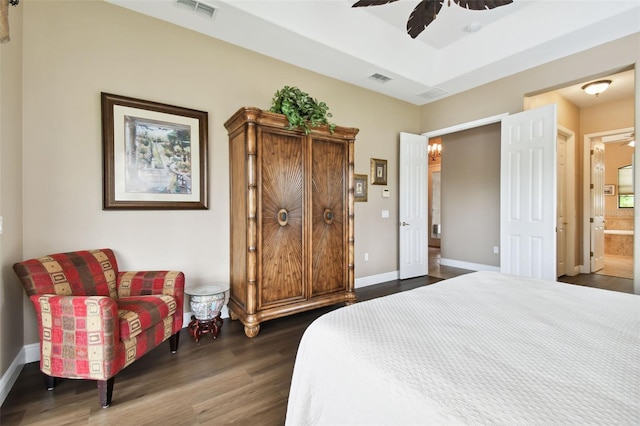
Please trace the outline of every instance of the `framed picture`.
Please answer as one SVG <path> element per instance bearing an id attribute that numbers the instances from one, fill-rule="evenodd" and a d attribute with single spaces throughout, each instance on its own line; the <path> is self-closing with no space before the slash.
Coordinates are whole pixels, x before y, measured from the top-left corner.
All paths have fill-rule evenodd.
<path id="1" fill-rule="evenodd" d="M 103 153 L 103 209 L 207 209 L 207 154 L 208 116 L 207 112 L 105 93 L 101 93 Z"/>
<path id="2" fill-rule="evenodd" d="M 367 174 L 354 174 L 354 200 L 357 202 L 366 202 L 368 197 L 368 189 Z"/>
<path id="3" fill-rule="evenodd" d="M 603 185 L 604 189 L 604 195 L 615 195 L 615 184 L 614 184 Z"/>
<path id="4" fill-rule="evenodd" d="M 387 160 L 371 158 L 370 162 L 370 166 L 371 184 L 376 185 L 387 185 Z"/>

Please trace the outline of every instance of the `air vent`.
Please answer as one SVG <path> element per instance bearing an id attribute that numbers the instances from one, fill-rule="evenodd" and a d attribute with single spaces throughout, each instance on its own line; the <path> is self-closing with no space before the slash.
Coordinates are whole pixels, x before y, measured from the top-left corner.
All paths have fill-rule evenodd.
<path id="1" fill-rule="evenodd" d="M 435 88 L 428 89 L 428 90 L 417 95 L 420 97 L 431 100 L 434 99 L 439 98 L 449 93 L 446 90 L 435 87 Z"/>
<path id="2" fill-rule="evenodd" d="M 217 10 L 216 8 L 208 4 L 195 0 L 176 0 L 176 4 L 182 7 L 184 7 L 194 11 L 199 14 L 205 16 L 209 18 L 213 18 Z"/>
<path id="3" fill-rule="evenodd" d="M 380 83 L 385 83 L 391 80 L 391 78 L 384 75 L 378 73 L 374 73 L 367 78 L 369 78 L 376 81 Z"/>

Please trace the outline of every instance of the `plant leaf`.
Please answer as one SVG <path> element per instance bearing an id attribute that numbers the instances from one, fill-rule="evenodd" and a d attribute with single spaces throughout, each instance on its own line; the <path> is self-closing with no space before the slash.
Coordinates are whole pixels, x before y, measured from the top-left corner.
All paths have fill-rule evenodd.
<path id="1" fill-rule="evenodd" d="M 414 40 L 436 17 L 436 16 L 441 10 L 444 0 L 422 0 L 416 7 L 411 14 L 407 23 L 407 32 Z"/>
<path id="2" fill-rule="evenodd" d="M 455 3 L 464 8 L 472 10 L 484 10 L 491 9 L 509 4 L 513 2 L 513 0 L 454 0 Z"/>
<path id="3" fill-rule="evenodd" d="M 394 2 L 399 0 L 360 0 L 358 1 L 351 6 L 354 7 L 358 7 L 375 6 L 382 5 Z"/>

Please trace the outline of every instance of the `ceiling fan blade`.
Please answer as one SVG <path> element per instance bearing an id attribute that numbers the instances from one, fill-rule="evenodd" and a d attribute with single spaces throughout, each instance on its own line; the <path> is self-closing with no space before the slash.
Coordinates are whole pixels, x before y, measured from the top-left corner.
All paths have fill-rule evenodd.
<path id="1" fill-rule="evenodd" d="M 454 0 L 455 3 L 464 8 L 472 10 L 484 10 L 491 9 L 509 4 L 513 2 L 513 0 Z"/>
<path id="2" fill-rule="evenodd" d="M 407 33 L 414 39 L 435 19 L 442 7 L 444 0 L 422 0 L 416 7 L 411 14 L 407 23 Z"/>
<path id="3" fill-rule="evenodd" d="M 354 7 L 358 7 L 375 6 L 382 5 L 398 1 L 399 0 L 360 0 L 358 1 L 351 6 Z"/>

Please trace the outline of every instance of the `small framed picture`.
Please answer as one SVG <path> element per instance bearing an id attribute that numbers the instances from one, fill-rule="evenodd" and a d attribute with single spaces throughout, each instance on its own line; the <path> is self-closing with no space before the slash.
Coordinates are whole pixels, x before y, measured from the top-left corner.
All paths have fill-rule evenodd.
<path id="1" fill-rule="evenodd" d="M 606 184 L 608 185 L 604 185 L 604 195 L 615 195 L 615 185 L 613 184 Z"/>
<path id="2" fill-rule="evenodd" d="M 376 185 L 387 185 L 387 160 L 371 158 L 370 162 L 370 166 L 371 184 Z"/>
<path id="3" fill-rule="evenodd" d="M 367 174 L 354 174 L 354 201 L 359 202 L 366 202 L 368 198 L 368 189 Z"/>

